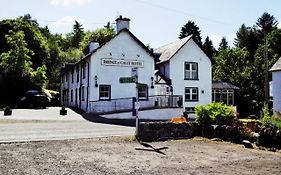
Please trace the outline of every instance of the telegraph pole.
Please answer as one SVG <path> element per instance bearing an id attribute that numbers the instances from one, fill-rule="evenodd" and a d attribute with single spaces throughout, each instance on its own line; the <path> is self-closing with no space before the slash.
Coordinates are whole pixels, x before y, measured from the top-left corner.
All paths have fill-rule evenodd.
<path id="1" fill-rule="evenodd" d="M 265 98 L 264 102 L 267 107 L 268 107 L 269 99 L 269 85 L 268 70 L 268 56 L 267 39 L 266 32 L 264 29 L 265 48 L 264 51 L 265 68 L 265 80 L 264 89 L 265 93 L 264 91 L 265 95 L 264 98 Z"/>

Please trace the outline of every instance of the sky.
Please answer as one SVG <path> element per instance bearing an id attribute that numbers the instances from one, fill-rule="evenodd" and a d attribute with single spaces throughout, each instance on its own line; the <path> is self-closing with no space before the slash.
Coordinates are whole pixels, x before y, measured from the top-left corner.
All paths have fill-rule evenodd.
<path id="1" fill-rule="evenodd" d="M 115 19 L 120 15 L 131 19 L 130 26 L 130 31 L 146 45 L 149 44 L 149 47 L 156 48 L 177 40 L 183 25 L 190 21 L 194 21 L 196 25 L 200 28 L 203 41 L 208 35 L 217 49 L 222 37 L 226 37 L 230 45 L 233 43 L 236 33 L 241 25 L 245 24 L 250 27 L 254 25 L 259 17 L 266 11 L 275 17 L 281 23 L 281 0 L 185 0 L 7 0 L 0 0 L 1 4 L 0 9 L 0 20 L 11 18 L 16 18 L 25 14 L 30 14 L 34 20 L 35 18 L 42 28 L 47 25 L 52 33 L 64 34 L 72 31 L 72 28 L 75 20 L 82 24 L 85 30 L 94 30 L 98 28 L 102 28 L 107 22 L 111 22 L 115 27 Z M 281 29 L 281 24 L 278 25 Z"/>

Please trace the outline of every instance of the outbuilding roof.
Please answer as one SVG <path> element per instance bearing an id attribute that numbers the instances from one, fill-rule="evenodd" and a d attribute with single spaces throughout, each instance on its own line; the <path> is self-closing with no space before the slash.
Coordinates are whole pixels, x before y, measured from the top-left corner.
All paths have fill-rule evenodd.
<path id="1" fill-rule="evenodd" d="M 179 40 L 163 46 L 155 49 L 154 52 L 160 54 L 161 54 L 159 58 L 161 64 L 161 62 L 164 62 L 168 61 L 187 43 L 192 37 L 192 35 L 188 36 Z"/>
<path id="2" fill-rule="evenodd" d="M 212 84 L 212 89 L 218 89 L 233 90 L 239 90 L 240 88 L 230 83 L 221 81 L 213 81 Z"/>
<path id="3" fill-rule="evenodd" d="M 281 56 L 277 61 L 269 71 L 281 71 Z"/>

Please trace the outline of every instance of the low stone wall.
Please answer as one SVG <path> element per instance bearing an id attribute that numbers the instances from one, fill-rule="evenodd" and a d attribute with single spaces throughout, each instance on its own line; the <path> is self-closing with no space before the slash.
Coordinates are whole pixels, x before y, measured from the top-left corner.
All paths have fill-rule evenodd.
<path id="1" fill-rule="evenodd" d="M 241 143 L 243 139 L 242 131 L 238 127 L 234 127 L 225 125 L 212 125 L 208 126 L 202 126 L 201 128 L 201 132 L 200 136 L 208 138 L 219 138 L 225 141 L 228 141 L 236 143 Z"/>
<path id="2" fill-rule="evenodd" d="M 259 131 L 259 135 L 257 143 L 259 146 L 272 147 L 276 148 L 281 149 L 281 131 L 280 129 L 268 128 L 262 128 L 260 132 Z"/>
<path id="3" fill-rule="evenodd" d="M 232 142 L 239 143 L 242 141 L 242 137 L 241 132 L 238 128 L 224 125 L 220 126 L 211 125 L 209 126 L 201 126 L 194 122 L 181 123 L 163 122 L 144 122 L 139 124 L 139 131 L 138 138 L 143 141 L 156 141 L 170 139 L 191 138 L 196 136 L 200 136 L 208 138 L 219 138 L 226 141 L 230 141 Z"/>
<path id="4" fill-rule="evenodd" d="M 196 136 L 198 133 L 199 129 L 199 125 L 195 123 L 187 122 L 189 123 L 182 123 L 162 122 L 141 122 L 139 126 L 138 137 L 140 140 L 145 141 L 155 141 L 171 139 L 187 138 L 191 138 Z"/>

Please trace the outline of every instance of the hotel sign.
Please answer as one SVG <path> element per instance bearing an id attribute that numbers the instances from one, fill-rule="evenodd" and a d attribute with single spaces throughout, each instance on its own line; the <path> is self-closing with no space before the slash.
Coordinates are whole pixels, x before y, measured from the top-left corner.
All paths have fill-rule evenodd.
<path id="1" fill-rule="evenodd" d="M 144 62 L 142 61 L 131 60 L 117 59 L 102 59 L 101 62 L 102 65 L 109 66 L 115 66 L 130 67 L 144 67 Z"/>

